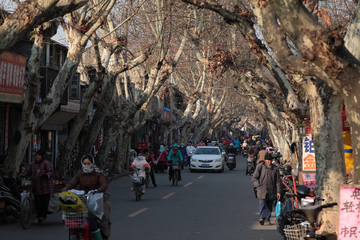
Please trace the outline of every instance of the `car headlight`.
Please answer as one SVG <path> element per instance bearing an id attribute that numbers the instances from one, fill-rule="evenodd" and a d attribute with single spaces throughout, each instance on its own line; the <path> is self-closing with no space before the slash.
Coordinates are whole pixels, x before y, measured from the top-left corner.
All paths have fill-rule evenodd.
<path id="1" fill-rule="evenodd" d="M 215 162 L 221 162 L 222 159 L 220 158 L 218 159 L 216 159 Z"/>
<path id="2" fill-rule="evenodd" d="M 193 162 L 197 162 L 197 159 L 191 158 L 192 163 Z"/>

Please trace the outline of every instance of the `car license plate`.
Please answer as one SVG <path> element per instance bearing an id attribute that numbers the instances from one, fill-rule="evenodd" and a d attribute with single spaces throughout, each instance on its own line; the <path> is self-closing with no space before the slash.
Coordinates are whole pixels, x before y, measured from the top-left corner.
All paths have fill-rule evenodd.
<path id="1" fill-rule="evenodd" d="M 203 164 L 200 166 L 206 167 L 210 166 L 210 164 Z"/>
<path id="2" fill-rule="evenodd" d="M 0 202 L 0 209 L 5 207 L 5 202 Z"/>

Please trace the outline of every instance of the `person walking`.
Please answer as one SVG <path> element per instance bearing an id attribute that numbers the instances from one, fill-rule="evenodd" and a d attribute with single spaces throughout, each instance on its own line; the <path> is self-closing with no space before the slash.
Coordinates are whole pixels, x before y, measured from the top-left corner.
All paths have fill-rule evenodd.
<path id="1" fill-rule="evenodd" d="M 260 225 L 271 225 L 270 219 L 275 198 L 280 198 L 281 188 L 281 183 L 280 174 L 278 169 L 279 168 L 272 164 L 272 157 L 270 154 L 266 154 L 265 159 L 259 162 L 252 177 L 252 181 L 257 189 L 257 197 L 259 200 L 259 207 L 260 217 L 259 221 Z"/>
<path id="2" fill-rule="evenodd" d="M 184 142 L 183 144 L 182 142 L 180 146 L 180 151 L 182 155 L 183 161 L 182 159 L 181 165 L 181 169 L 184 169 L 184 166 L 187 161 L 188 156 L 187 153 L 185 146 Z"/>
<path id="3" fill-rule="evenodd" d="M 193 153 L 194 153 L 196 149 L 193 145 L 192 147 L 192 142 L 190 141 L 189 140 L 188 145 L 186 148 L 187 156 L 188 156 L 188 160 L 186 164 L 188 165 L 186 166 L 190 166 L 190 159 Z"/>
<path id="4" fill-rule="evenodd" d="M 148 149 L 147 148 L 143 150 L 143 154 L 147 162 L 149 163 L 150 167 L 150 172 L 149 172 L 153 186 L 156 187 L 157 187 L 157 186 L 154 173 L 154 161 L 155 161 L 154 157 L 150 154 Z"/>
<path id="5" fill-rule="evenodd" d="M 264 161 L 265 159 L 266 154 L 268 154 L 268 153 L 261 145 L 260 149 L 261 149 L 258 153 L 258 159 L 259 163 L 260 161 Z"/>
<path id="6" fill-rule="evenodd" d="M 156 154 L 156 158 L 158 159 L 158 170 L 162 173 L 164 173 L 164 170 L 166 165 L 168 153 L 167 153 L 163 144 L 161 146 L 160 144 L 160 149 L 158 150 Z"/>
<path id="7" fill-rule="evenodd" d="M 36 206 L 36 210 L 37 222 L 40 223 L 46 219 L 47 215 L 50 197 L 51 193 L 53 193 L 54 184 L 53 179 L 54 172 L 53 167 L 51 163 L 45 159 L 45 152 L 40 150 L 36 152 L 35 161 L 31 163 L 27 169 L 21 174 L 24 176 L 28 176 L 33 178 L 32 181 L 33 190 Z"/>

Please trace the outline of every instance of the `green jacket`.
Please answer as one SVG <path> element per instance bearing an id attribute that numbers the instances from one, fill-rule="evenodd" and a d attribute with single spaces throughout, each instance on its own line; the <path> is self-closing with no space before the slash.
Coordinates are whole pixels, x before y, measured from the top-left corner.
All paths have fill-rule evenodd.
<path id="1" fill-rule="evenodd" d="M 176 156 L 173 151 L 174 150 L 171 150 L 168 156 L 168 160 L 170 161 L 170 160 L 174 162 L 172 163 L 178 164 L 180 163 L 179 160 L 183 161 L 181 160 L 183 160 L 182 155 L 180 150 L 178 148 L 177 154 L 176 152 Z"/>

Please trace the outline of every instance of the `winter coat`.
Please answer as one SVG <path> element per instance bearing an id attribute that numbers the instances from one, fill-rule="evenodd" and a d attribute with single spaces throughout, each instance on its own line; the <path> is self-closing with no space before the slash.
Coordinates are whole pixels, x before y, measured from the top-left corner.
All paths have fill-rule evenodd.
<path id="1" fill-rule="evenodd" d="M 137 168 L 139 168 L 140 169 L 138 173 L 140 177 L 141 176 L 144 177 L 145 180 L 146 175 L 145 168 L 149 168 L 150 167 L 146 160 L 144 156 L 138 156 L 133 162 L 130 167 L 134 169 Z M 135 177 L 137 176 L 136 172 L 134 172 L 133 176 Z"/>
<path id="2" fill-rule="evenodd" d="M 240 141 L 237 139 L 235 143 L 235 147 L 238 148 L 240 148 Z"/>
<path id="3" fill-rule="evenodd" d="M 156 158 L 159 158 L 159 161 L 163 162 L 167 160 L 168 153 L 164 150 L 161 154 L 161 152 L 159 149 L 156 154 Z"/>
<path id="4" fill-rule="evenodd" d="M 261 150 L 260 152 L 259 150 L 258 157 L 258 161 L 265 160 L 265 156 L 267 153 L 267 151 L 265 150 Z"/>
<path id="5" fill-rule="evenodd" d="M 187 156 L 186 148 L 184 147 L 179 149 L 181 152 L 183 158 L 187 158 L 188 154 Z"/>
<path id="6" fill-rule="evenodd" d="M 169 154 L 168 159 L 170 162 L 171 160 L 173 164 L 179 164 L 181 159 L 181 161 L 183 160 L 182 155 L 180 150 L 177 151 L 175 155 L 173 150 L 171 150 Z"/>
<path id="7" fill-rule="evenodd" d="M 258 199 L 276 200 L 277 196 L 278 195 L 276 194 L 281 192 L 281 181 L 279 172 L 278 167 L 272 164 L 268 165 L 263 161 L 260 161 L 260 162 L 257 166 L 254 173 L 253 172 L 252 180 L 254 184 L 257 189 L 257 195 Z"/>
<path id="8" fill-rule="evenodd" d="M 69 184 L 66 185 L 66 190 L 74 189 L 79 183 L 80 187 L 79 190 L 84 190 L 86 193 L 91 190 L 96 190 L 96 189 L 101 192 L 105 192 L 108 188 L 108 184 L 105 177 L 103 173 L 98 172 L 94 171 L 88 174 L 85 174 L 82 169 L 76 173 L 75 177 L 71 180 Z"/>
<path id="9" fill-rule="evenodd" d="M 36 177 L 36 178 L 32 180 L 33 188 L 34 195 L 40 195 L 53 193 L 54 184 L 53 179 L 54 172 L 53 169 L 52 165 L 49 161 L 45 160 L 39 162 L 35 160 L 35 162 L 32 162 L 28 168 L 23 173 L 25 176 Z M 46 174 L 47 176 L 48 174 L 48 178 L 41 178 L 41 176 Z"/>
<path id="10" fill-rule="evenodd" d="M 190 156 L 195 152 L 196 148 L 190 145 L 191 146 L 188 146 L 186 147 L 187 155 Z"/>

